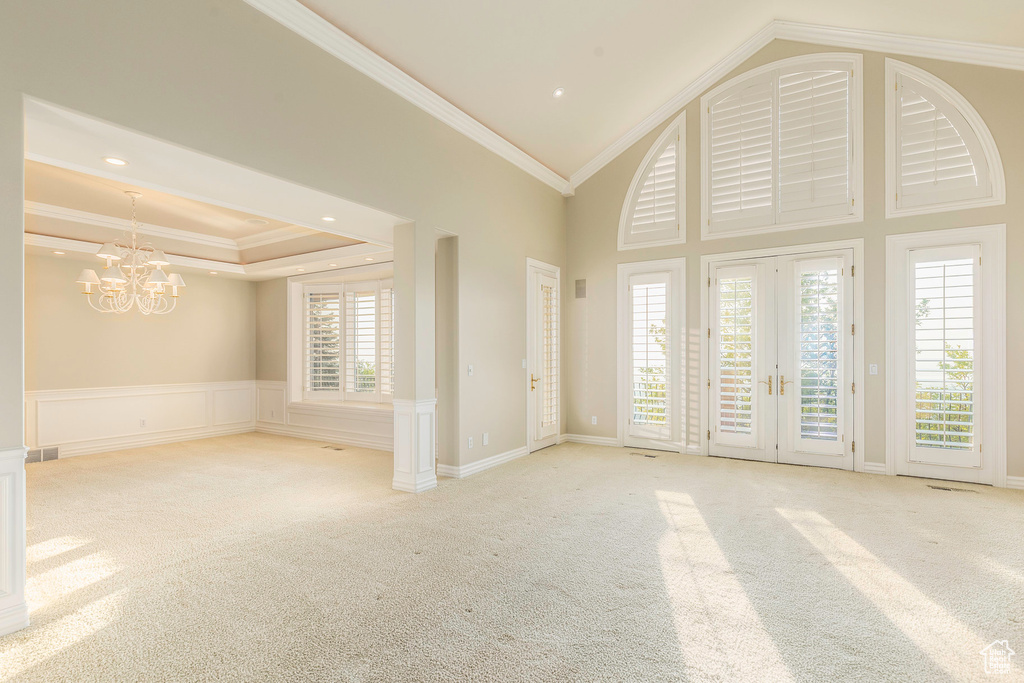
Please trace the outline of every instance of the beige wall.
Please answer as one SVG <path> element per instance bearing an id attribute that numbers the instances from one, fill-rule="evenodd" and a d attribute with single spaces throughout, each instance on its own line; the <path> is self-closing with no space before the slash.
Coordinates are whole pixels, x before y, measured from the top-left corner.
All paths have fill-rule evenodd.
<path id="1" fill-rule="evenodd" d="M 700 235 L 700 98 L 687 106 L 686 155 L 686 245 L 618 252 L 616 248 L 619 216 L 626 192 L 642 159 L 665 125 L 656 129 L 578 188 L 567 204 L 568 282 L 586 277 L 589 297 L 582 301 L 566 296 L 568 397 L 567 433 L 609 437 L 616 436 L 616 263 L 687 256 L 687 339 L 697 339 L 700 333 L 700 255 L 853 238 L 865 238 L 865 363 L 878 363 L 880 374 L 866 377 L 866 460 L 884 462 L 885 436 L 885 236 L 889 234 L 1000 223 L 1007 223 L 1008 266 L 1008 332 L 1010 341 L 1024 335 L 1024 311 L 1012 295 L 1024 289 L 1024 257 L 1024 141 L 1019 113 L 1024 107 L 1024 73 L 914 58 L 895 57 L 931 72 L 960 91 L 973 104 L 988 125 L 999 148 L 1005 170 L 1008 199 L 1004 206 L 886 220 L 884 214 L 884 54 L 864 53 L 864 143 L 865 219 L 862 223 L 701 242 Z M 1024 476 L 1024 429 L 1011 417 L 1024 411 L 1024 362 L 1012 341 L 1008 345 L 1008 475 Z M 730 74 L 729 78 L 759 65 L 794 55 L 831 50 L 810 45 L 775 41 Z M 695 388 L 699 378 L 699 363 L 689 363 L 688 385 Z M 687 430 L 693 437 L 700 426 L 691 422 Z M 699 353 L 699 347 L 691 345 L 689 357 Z M 598 417 L 598 425 L 592 427 L 590 417 Z"/>
<path id="2" fill-rule="evenodd" d="M 169 315 L 143 316 L 135 312 L 122 315 L 102 314 L 89 307 L 74 281 L 83 267 L 95 267 L 94 263 L 65 257 L 26 255 L 25 302 L 26 382 L 27 391 L 248 380 L 255 377 L 255 306 L 254 283 L 189 273 L 185 275 L 188 285 L 175 310 Z"/>
<path id="3" fill-rule="evenodd" d="M 22 168 L 21 97 L 25 94 L 208 154 L 457 234 L 460 314 L 459 364 L 475 364 L 475 377 L 461 375 L 460 398 L 461 462 L 468 462 L 523 446 L 526 438 L 526 383 L 520 360 L 525 357 L 525 260 L 528 256 L 564 266 L 565 242 L 564 200 L 558 193 L 238 0 L 194 0 L 86 3 L 57 0 L 45 3 L 3 3 L 0 15 L 0 213 L 0 314 L 4 322 L 0 342 L 0 448 L 22 444 L 21 319 Z M 490 431 L 490 445 L 465 452 L 465 434 Z"/>
<path id="4" fill-rule="evenodd" d="M 256 309 L 255 338 L 256 356 L 254 377 L 258 380 L 283 382 L 287 380 L 287 278 L 279 278 L 255 283 L 255 305 Z"/>

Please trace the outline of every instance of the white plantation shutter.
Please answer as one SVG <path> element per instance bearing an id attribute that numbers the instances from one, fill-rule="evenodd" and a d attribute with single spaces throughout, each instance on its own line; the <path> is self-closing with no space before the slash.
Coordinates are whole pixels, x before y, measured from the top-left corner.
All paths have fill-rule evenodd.
<path id="1" fill-rule="evenodd" d="M 394 298 L 391 281 L 381 283 L 380 300 L 380 389 L 382 400 L 391 400 L 394 392 L 394 320 L 393 316 Z"/>
<path id="2" fill-rule="evenodd" d="M 631 411 L 629 423 L 630 436 L 659 439 L 671 439 L 671 423 L 669 417 L 669 360 L 667 350 L 669 321 L 668 317 L 669 273 L 653 273 L 631 276 L 630 281 L 629 298 L 631 307 L 630 354 Z"/>
<path id="3" fill-rule="evenodd" d="M 559 326 L 557 282 L 552 277 L 549 282 L 541 282 L 543 330 L 542 366 L 543 380 L 543 388 L 541 418 L 541 427 L 557 425 L 559 417 L 559 354 L 558 331 Z"/>
<path id="4" fill-rule="evenodd" d="M 345 286 L 345 383 L 346 399 L 351 400 L 376 401 L 378 385 L 377 340 L 377 291 L 375 285 L 372 289 L 360 284 Z"/>
<path id="5" fill-rule="evenodd" d="M 934 89 L 909 75 L 900 73 L 896 77 L 897 161 L 896 208 L 909 208 L 991 196 L 992 190 L 988 163 L 976 132 L 953 103 Z"/>
<path id="6" fill-rule="evenodd" d="M 342 336 L 341 296 L 337 289 L 309 288 L 304 292 L 303 329 L 303 393 L 305 398 L 339 399 L 341 395 L 341 348 Z"/>
<path id="7" fill-rule="evenodd" d="M 710 218 L 712 224 L 727 222 L 745 225 L 771 222 L 773 206 L 773 150 L 774 74 L 768 74 L 727 92 L 711 105 L 709 114 L 710 126 L 709 142 Z"/>
<path id="8" fill-rule="evenodd" d="M 850 90 L 850 71 L 844 69 L 804 71 L 779 74 L 779 211 L 784 218 L 803 219 L 824 215 L 848 213 L 851 207 L 852 191 L 851 183 Z"/>
<path id="9" fill-rule="evenodd" d="M 855 93 L 859 94 L 859 77 L 855 76 L 858 62 L 855 56 L 818 55 L 787 60 L 741 76 L 703 97 L 705 188 L 703 210 L 707 234 L 724 234 L 812 222 L 847 219 L 855 213 L 855 154 L 859 141 L 854 139 Z"/>
<path id="10" fill-rule="evenodd" d="M 624 204 L 620 220 L 619 249 L 682 242 L 684 238 L 683 231 L 683 182 L 685 157 L 682 137 L 686 116 L 682 116 L 665 130 L 648 153 L 634 178 Z"/>

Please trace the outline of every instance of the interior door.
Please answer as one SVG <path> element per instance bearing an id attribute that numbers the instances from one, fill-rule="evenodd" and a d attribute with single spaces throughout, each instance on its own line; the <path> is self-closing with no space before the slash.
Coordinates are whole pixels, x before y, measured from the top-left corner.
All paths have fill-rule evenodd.
<path id="1" fill-rule="evenodd" d="M 709 455 L 848 469 L 853 469 L 853 320 L 852 250 L 844 250 L 714 263 L 709 271 L 709 358 L 708 383 L 710 422 L 708 427 Z"/>
<path id="2" fill-rule="evenodd" d="M 530 260 L 528 267 L 528 286 L 530 290 L 528 298 L 528 370 L 530 378 L 528 396 L 529 444 L 530 452 L 555 444 L 560 432 L 560 388 L 559 384 L 560 366 L 560 301 L 558 268 Z"/>
<path id="3" fill-rule="evenodd" d="M 710 301 L 711 325 L 709 330 L 711 366 L 710 370 L 711 424 L 709 430 L 709 452 L 713 455 L 764 461 L 776 461 L 775 342 L 774 259 L 768 258 L 718 264 L 711 271 Z"/>

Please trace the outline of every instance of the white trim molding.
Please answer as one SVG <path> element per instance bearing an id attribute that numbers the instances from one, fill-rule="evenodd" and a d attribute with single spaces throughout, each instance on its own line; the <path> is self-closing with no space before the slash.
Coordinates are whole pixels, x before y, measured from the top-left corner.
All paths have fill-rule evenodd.
<path id="1" fill-rule="evenodd" d="M 29 625 L 29 615 L 25 596 L 26 574 L 26 536 L 25 447 L 0 450 L 0 636 L 25 628 Z"/>
<path id="2" fill-rule="evenodd" d="M 620 447 L 621 445 L 618 438 L 614 437 L 605 437 L 576 434 L 564 434 L 565 442 L 589 445 L 611 447 Z"/>
<path id="3" fill-rule="evenodd" d="M 1024 490 L 1024 476 L 1007 476 L 1006 481 L 1006 487 L 1012 489 L 1019 489 Z"/>
<path id="4" fill-rule="evenodd" d="M 436 487 L 436 398 L 419 400 L 407 399 L 397 399 L 393 400 L 394 412 L 394 476 L 392 484 L 393 489 L 414 493 L 420 493 Z"/>
<path id="5" fill-rule="evenodd" d="M 437 474 L 445 477 L 461 479 L 530 454 L 528 448 L 524 446 L 470 463 L 458 466 L 437 464 Z"/>
<path id="6" fill-rule="evenodd" d="M 992 225 L 891 235 L 886 236 L 886 469 L 889 475 L 898 474 L 1007 486 L 1006 337 L 1006 224 Z M 958 247 L 964 245 L 978 245 L 980 249 L 980 302 L 981 374 L 980 467 L 965 467 L 910 463 L 907 458 L 912 438 L 907 402 L 908 380 L 909 277 L 910 257 L 913 250 L 941 247 Z"/>
<path id="7" fill-rule="evenodd" d="M 541 181 L 562 193 L 570 193 L 569 182 L 540 162 L 398 68 L 296 0 L 244 0 L 251 6 L 301 36 L 421 109 L 435 118 Z"/>

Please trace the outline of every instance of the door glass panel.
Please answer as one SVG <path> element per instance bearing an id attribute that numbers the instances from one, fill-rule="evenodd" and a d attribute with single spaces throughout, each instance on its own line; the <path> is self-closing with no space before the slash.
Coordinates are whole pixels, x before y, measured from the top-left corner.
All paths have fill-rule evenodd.
<path id="1" fill-rule="evenodd" d="M 558 305 L 557 288 L 553 280 L 552 283 L 541 283 L 542 315 L 542 357 L 543 389 L 541 423 L 542 427 L 549 427 L 557 423 L 559 410 L 558 399 L 558 362 Z"/>
<path id="2" fill-rule="evenodd" d="M 662 427 L 668 427 L 668 406 L 667 371 L 668 365 L 667 342 L 667 306 L 668 286 L 666 281 L 642 284 L 634 283 L 631 288 L 632 330 L 632 367 L 631 371 L 632 401 L 632 423 L 636 425 Z"/>
<path id="3" fill-rule="evenodd" d="M 916 263 L 914 267 L 914 320 L 915 442 L 918 447 L 973 450 L 974 440 L 975 386 L 974 258 L 937 260 Z"/>
<path id="4" fill-rule="evenodd" d="M 754 346 L 753 341 L 753 277 L 723 277 L 718 280 L 719 296 L 718 326 L 720 342 L 718 350 L 719 360 L 718 367 L 720 392 L 718 429 L 723 432 L 738 434 L 752 434 L 754 380 L 753 375 Z"/>
<path id="5" fill-rule="evenodd" d="M 798 269 L 799 305 L 798 329 L 800 384 L 800 438 L 828 441 L 838 441 L 838 400 L 840 364 L 840 314 L 839 271 L 835 268 Z"/>

